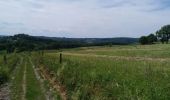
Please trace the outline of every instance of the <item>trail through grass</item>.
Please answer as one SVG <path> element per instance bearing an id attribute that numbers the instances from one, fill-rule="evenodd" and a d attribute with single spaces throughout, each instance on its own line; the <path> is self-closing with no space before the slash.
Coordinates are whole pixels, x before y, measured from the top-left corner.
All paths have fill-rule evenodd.
<path id="1" fill-rule="evenodd" d="M 39 80 L 37 79 L 35 74 L 34 71 L 33 67 L 31 63 L 26 55 L 22 55 L 22 58 L 15 71 L 14 74 L 15 77 L 12 78 L 11 85 L 11 99 L 14 100 L 46 100 L 45 97 L 44 93 L 43 95 L 43 90 L 41 88 Z"/>
<path id="2" fill-rule="evenodd" d="M 26 95 L 26 83 L 27 85 L 26 81 L 28 81 L 26 79 L 27 75 L 26 77 L 27 73 L 27 70 L 26 61 L 24 65 L 23 67 L 24 67 L 23 79 L 22 82 L 23 80 L 22 85 L 23 92 L 22 96 L 22 100 L 27 100 L 25 99 Z"/>
<path id="3" fill-rule="evenodd" d="M 23 90 L 22 86 L 24 71 L 24 66 L 23 68 L 25 61 L 23 58 L 23 56 L 20 60 L 20 62 L 17 66 L 13 74 L 11 82 L 11 99 L 14 100 L 21 100 L 23 96 Z"/>
<path id="4" fill-rule="evenodd" d="M 127 46 L 121 46 L 105 47 L 97 47 L 83 48 L 77 49 L 65 50 L 62 52 L 71 53 L 88 54 L 103 55 L 113 56 L 117 56 L 134 57 L 142 57 L 159 58 L 169 58 L 170 56 L 170 47 L 169 43 L 168 45 L 157 44 L 155 45 L 146 45 L 142 46 L 144 45 Z"/>
<path id="5" fill-rule="evenodd" d="M 102 55 L 90 54 L 86 54 L 72 53 L 63 53 L 63 55 L 77 56 L 91 57 L 97 57 L 95 58 L 99 57 L 102 58 L 100 57 L 105 58 L 110 58 L 124 60 L 135 60 L 133 61 L 137 60 L 148 61 L 170 61 L 170 58 L 157 58 L 143 57 L 132 57 L 120 56 L 116 56 Z"/>
<path id="6" fill-rule="evenodd" d="M 45 95 L 44 95 L 42 90 L 40 86 L 40 83 L 36 77 L 36 75 L 35 75 L 33 67 L 28 58 L 25 59 L 27 60 L 26 67 L 27 65 L 26 72 L 27 72 L 26 75 L 26 84 L 27 82 L 26 89 L 26 99 L 29 100 L 45 100 Z"/>

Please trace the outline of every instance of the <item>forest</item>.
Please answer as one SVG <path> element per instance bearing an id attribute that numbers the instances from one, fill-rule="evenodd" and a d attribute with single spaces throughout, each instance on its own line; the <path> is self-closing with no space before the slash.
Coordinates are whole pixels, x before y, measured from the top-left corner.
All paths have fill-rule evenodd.
<path id="1" fill-rule="evenodd" d="M 41 50 L 52 50 L 56 49 L 71 48 L 82 47 L 95 46 L 112 45 L 126 45 L 136 43 L 138 42 L 138 38 L 100 38 L 102 39 L 98 38 L 62 38 L 50 37 L 32 36 L 25 34 L 17 34 L 13 36 L 1 36 L 0 39 L 0 50 L 7 50 L 7 53 L 16 52 L 28 51 Z"/>

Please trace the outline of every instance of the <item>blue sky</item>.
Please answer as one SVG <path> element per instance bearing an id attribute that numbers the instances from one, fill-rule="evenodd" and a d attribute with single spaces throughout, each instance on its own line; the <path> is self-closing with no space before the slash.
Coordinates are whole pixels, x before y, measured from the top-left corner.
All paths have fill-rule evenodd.
<path id="1" fill-rule="evenodd" d="M 170 24 L 170 0 L 0 0 L 0 35 L 11 35 L 19 33 L 24 33 L 32 35 L 57 36 L 55 37 L 100 37 L 98 38 L 105 37 L 138 37 L 142 35 L 146 35 L 150 33 L 154 32 L 164 25 Z"/>

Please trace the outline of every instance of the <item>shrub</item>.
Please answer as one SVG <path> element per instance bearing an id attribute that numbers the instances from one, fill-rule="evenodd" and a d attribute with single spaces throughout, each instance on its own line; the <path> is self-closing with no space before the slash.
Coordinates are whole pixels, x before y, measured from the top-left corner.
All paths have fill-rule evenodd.
<path id="1" fill-rule="evenodd" d="M 9 80 L 9 76 L 8 71 L 4 70 L 0 70 L 0 85 L 2 85 L 3 84 Z"/>

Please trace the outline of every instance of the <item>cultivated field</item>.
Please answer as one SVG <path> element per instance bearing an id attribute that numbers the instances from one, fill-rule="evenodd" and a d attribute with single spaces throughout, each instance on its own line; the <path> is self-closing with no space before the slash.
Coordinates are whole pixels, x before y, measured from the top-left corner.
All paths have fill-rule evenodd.
<path id="1" fill-rule="evenodd" d="M 62 60 L 60 57 L 61 50 L 46 51 L 28 52 L 17 54 L 13 54 L 7 55 L 7 63 L 5 63 L 4 58 L 5 53 L 3 52 L 0 53 L 0 83 L 3 84 L 0 89 L 0 99 L 3 98 L 8 97 L 14 100 L 170 100 L 170 44 L 157 44 L 155 45 L 147 45 L 143 46 L 139 45 L 119 46 L 105 47 L 89 47 L 70 49 L 62 50 Z"/>

